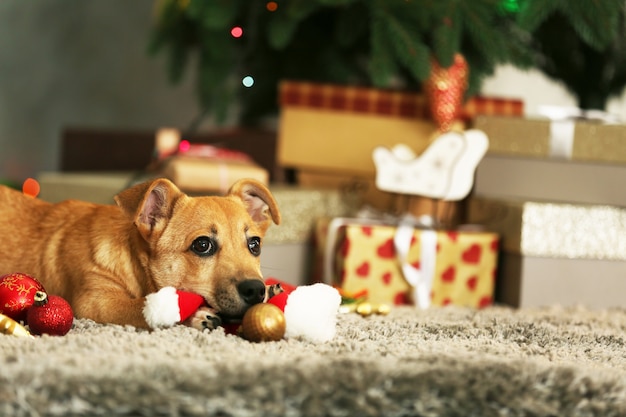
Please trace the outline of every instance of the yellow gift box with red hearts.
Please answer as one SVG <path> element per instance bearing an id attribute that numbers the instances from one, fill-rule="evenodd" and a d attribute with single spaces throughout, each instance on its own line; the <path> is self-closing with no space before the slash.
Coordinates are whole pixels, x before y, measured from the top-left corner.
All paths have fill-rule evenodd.
<path id="1" fill-rule="evenodd" d="M 481 308 L 490 305 L 493 301 L 499 244 L 499 235 L 490 232 L 457 230 L 437 231 L 413 228 L 406 252 L 405 266 L 399 259 L 396 238 L 398 227 L 394 225 L 357 223 L 353 224 L 348 223 L 338 228 L 336 236 L 327 236 L 336 240 L 336 244 L 331 281 L 349 294 L 367 292 L 367 300 L 372 303 L 415 304 L 420 288 L 410 285 L 405 274 L 412 268 L 422 274 L 427 273 L 432 276 L 422 277 L 428 281 L 426 297 L 433 306 L 455 305 Z M 423 234 L 431 234 L 433 247 L 430 252 L 424 248 Z M 423 268 L 427 264 L 432 264 L 431 268 Z"/>

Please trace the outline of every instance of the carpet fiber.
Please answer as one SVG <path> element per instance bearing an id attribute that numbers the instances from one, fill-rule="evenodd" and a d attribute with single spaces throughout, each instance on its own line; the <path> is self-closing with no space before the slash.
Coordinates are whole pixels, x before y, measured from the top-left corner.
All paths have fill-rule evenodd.
<path id="1" fill-rule="evenodd" d="M 330 343 L 315 345 L 295 340 L 254 344 L 219 331 L 201 332 L 182 326 L 151 332 L 78 320 L 66 337 L 40 337 L 33 340 L 0 334 L 0 415 L 94 415 L 355 416 L 626 416 L 626 310 L 598 311 L 559 308 L 524 310 L 490 308 L 478 311 L 458 308 L 443 308 L 420 311 L 409 308 L 395 308 L 390 315 L 362 318 L 355 314 L 340 315 L 337 335 Z"/>

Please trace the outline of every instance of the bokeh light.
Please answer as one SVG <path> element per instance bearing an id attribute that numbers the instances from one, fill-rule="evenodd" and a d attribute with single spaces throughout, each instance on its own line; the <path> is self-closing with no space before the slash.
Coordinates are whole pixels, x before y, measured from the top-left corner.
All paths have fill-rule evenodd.
<path id="1" fill-rule="evenodd" d="M 519 12 L 521 8 L 520 1 L 518 0 L 503 0 L 500 4 L 501 9 L 509 13 L 517 13 Z"/>
<path id="2" fill-rule="evenodd" d="M 277 2 L 273 1 L 270 1 L 266 3 L 266 9 L 271 12 L 273 12 L 277 10 L 278 6 Z"/>
<path id="3" fill-rule="evenodd" d="M 236 26 L 231 29 L 231 35 L 236 38 L 240 38 L 243 34 L 243 30 L 241 27 L 237 26 Z"/>
<path id="4" fill-rule="evenodd" d="M 251 76 L 247 76 L 242 79 L 242 84 L 246 87 L 252 87 L 254 83 L 254 78 Z"/>
<path id="5" fill-rule="evenodd" d="M 24 182 L 22 188 L 22 190 L 23 194 L 32 197 L 37 197 L 40 191 L 40 185 L 37 180 L 36 180 L 32 178 L 27 178 Z"/>
<path id="6" fill-rule="evenodd" d="M 189 150 L 191 146 L 190 142 L 187 140 L 182 140 L 179 145 L 179 152 L 183 153 L 189 151 Z"/>

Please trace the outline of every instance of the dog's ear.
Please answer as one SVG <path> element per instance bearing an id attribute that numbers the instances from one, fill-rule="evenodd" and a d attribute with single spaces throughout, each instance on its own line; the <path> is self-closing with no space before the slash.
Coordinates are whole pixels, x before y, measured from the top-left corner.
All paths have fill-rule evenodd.
<path id="1" fill-rule="evenodd" d="M 178 198 L 183 194 L 172 182 L 164 178 L 160 178 L 155 180 L 142 183 L 121 192 L 113 198 L 117 204 L 134 222 L 142 236 L 147 239 L 151 236 L 153 232 L 162 230 L 171 215 L 173 207 Z"/>
<path id="2" fill-rule="evenodd" d="M 242 200 L 248 212 L 254 221 L 260 225 L 264 230 L 268 228 L 271 221 L 278 225 L 282 219 L 276 202 L 272 194 L 264 184 L 256 180 L 248 179 L 243 179 L 234 183 L 228 192 L 228 196 L 235 196 Z"/>

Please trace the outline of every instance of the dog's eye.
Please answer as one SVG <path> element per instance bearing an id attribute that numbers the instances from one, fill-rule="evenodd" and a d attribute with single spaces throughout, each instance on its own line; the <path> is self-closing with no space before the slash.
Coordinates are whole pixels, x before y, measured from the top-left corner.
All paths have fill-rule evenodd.
<path id="1" fill-rule="evenodd" d="M 198 255 L 203 256 L 210 256 L 216 253 L 218 247 L 216 242 L 212 239 L 206 236 L 202 236 L 195 239 L 192 243 L 190 249 Z"/>
<path id="2" fill-rule="evenodd" d="M 255 236 L 248 239 L 248 247 L 250 252 L 255 256 L 259 256 L 261 252 L 261 240 L 259 237 Z"/>

